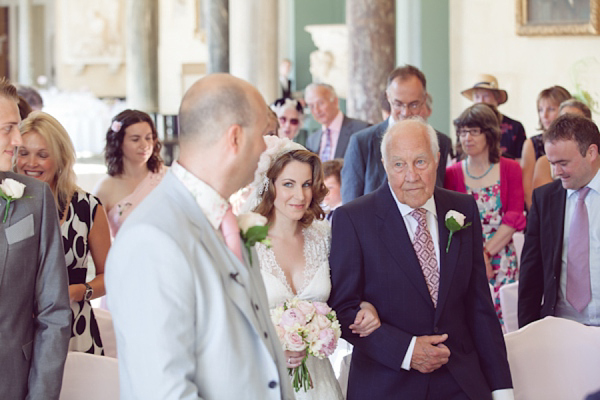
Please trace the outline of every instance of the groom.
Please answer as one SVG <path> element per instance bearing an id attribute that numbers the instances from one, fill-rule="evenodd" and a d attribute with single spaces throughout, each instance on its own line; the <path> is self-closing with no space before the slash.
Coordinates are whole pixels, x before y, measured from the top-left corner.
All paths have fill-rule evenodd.
<path id="1" fill-rule="evenodd" d="M 267 108 L 260 93 L 248 83 L 226 74 L 213 74 L 198 80 L 186 93 L 180 106 L 180 155 L 158 186 L 131 214 L 121 228 L 108 257 L 106 272 L 107 301 L 114 320 L 119 358 L 121 399 L 294 399 L 282 350 L 269 314 L 265 290 L 256 260 L 251 265 L 246 249 L 242 246 L 236 221 L 227 199 L 236 191 L 251 182 L 261 153 L 265 150 L 264 134 L 268 131 Z"/>
<path id="2" fill-rule="evenodd" d="M 381 145 L 384 167 L 389 180 L 374 192 L 337 209 L 333 224 L 331 257 L 332 290 L 329 303 L 336 311 L 342 327 L 344 338 L 354 345 L 349 378 L 348 399 L 376 398 L 465 400 L 512 399 L 511 378 L 501 329 L 493 308 L 485 273 L 481 227 L 478 210 L 473 197 L 435 187 L 439 150 L 435 130 L 421 119 L 403 120 L 387 130 Z M 368 337 L 360 338 L 351 332 L 350 328 L 362 300 L 370 302 L 377 308 L 382 326 Z M 461 212 L 472 225 L 454 234 L 447 252 L 449 232 L 444 223 L 446 213 L 451 210 Z"/>

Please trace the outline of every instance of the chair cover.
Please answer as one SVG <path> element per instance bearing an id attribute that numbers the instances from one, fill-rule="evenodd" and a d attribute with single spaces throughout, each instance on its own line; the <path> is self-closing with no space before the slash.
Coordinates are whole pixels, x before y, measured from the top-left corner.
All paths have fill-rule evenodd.
<path id="1" fill-rule="evenodd" d="M 116 338 L 113 325 L 112 318 L 109 311 L 103 309 L 95 308 L 93 310 L 97 321 L 99 330 L 105 353 L 105 356 L 115 358 L 117 357 L 117 351 Z"/>
<path id="2" fill-rule="evenodd" d="M 66 359 L 62 387 L 59 400 L 119 400 L 119 395 L 118 361 L 114 358 L 107 357 L 78 352 L 69 352 Z"/>
<path id="3" fill-rule="evenodd" d="M 504 325 L 506 333 L 512 332 L 518 330 L 518 282 L 514 282 L 502 286 L 499 291 L 499 297 L 503 315 Z"/>

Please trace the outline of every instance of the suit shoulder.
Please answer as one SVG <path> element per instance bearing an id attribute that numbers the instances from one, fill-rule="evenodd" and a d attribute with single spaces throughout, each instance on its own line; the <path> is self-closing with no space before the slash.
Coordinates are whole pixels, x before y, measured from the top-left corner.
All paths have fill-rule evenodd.
<path id="1" fill-rule="evenodd" d="M 375 125 L 369 126 L 357 132 L 353 137 L 358 141 L 367 141 L 371 139 L 375 135 L 376 135 L 387 128 L 387 121 L 384 121 Z"/>
<path id="2" fill-rule="evenodd" d="M 43 191 L 47 186 L 49 190 L 49 187 L 46 183 L 34 178 L 24 175 L 11 172 L 5 172 L 5 178 L 10 178 L 22 183 L 26 186 L 26 192 L 28 187 L 32 191 Z"/>
<path id="3" fill-rule="evenodd" d="M 546 184 L 534 189 L 533 193 L 537 199 L 544 199 L 555 196 L 560 195 L 564 195 L 566 190 L 562 187 L 562 183 L 559 179 L 552 182 Z"/>
<path id="4" fill-rule="evenodd" d="M 357 131 L 365 128 L 370 126 L 372 125 L 367 122 L 362 120 L 349 117 L 345 115 L 344 116 L 344 117 L 347 121 L 348 124 L 352 125 L 353 128 L 357 130 Z"/>
<path id="5" fill-rule="evenodd" d="M 443 201 L 444 203 L 457 205 L 467 205 L 476 204 L 474 199 L 472 195 L 442 188 L 436 187 L 434 194 L 436 201 Z"/>

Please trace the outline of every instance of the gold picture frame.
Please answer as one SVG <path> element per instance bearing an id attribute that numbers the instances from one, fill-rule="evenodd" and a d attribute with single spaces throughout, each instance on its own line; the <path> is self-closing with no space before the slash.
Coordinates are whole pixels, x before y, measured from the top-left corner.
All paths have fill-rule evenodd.
<path id="1" fill-rule="evenodd" d="M 600 35 L 600 0 L 516 0 L 516 31 L 518 35 L 527 36 L 585 35 Z"/>

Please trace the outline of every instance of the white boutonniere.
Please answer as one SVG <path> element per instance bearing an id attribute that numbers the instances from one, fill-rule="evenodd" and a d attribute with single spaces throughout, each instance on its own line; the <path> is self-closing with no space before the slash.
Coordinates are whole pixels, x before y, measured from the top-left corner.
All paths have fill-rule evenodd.
<path id="1" fill-rule="evenodd" d="M 459 231 L 465 229 L 471 225 L 471 222 L 465 223 L 466 216 L 459 212 L 454 210 L 447 211 L 445 218 L 445 226 L 450 232 L 446 249 L 447 253 L 454 233 Z"/>
<path id="2" fill-rule="evenodd" d="M 238 224 L 244 244 L 248 252 L 251 266 L 252 264 L 251 248 L 257 243 L 261 243 L 270 248 L 270 239 L 267 238 L 268 230 L 267 222 L 268 222 L 267 218 L 257 213 L 251 212 L 240 214 L 237 218 Z"/>
<path id="3" fill-rule="evenodd" d="M 8 212 L 11 202 L 23 197 L 24 192 L 26 185 L 22 183 L 10 178 L 5 178 L 0 185 L 0 198 L 7 200 L 3 221 L 5 224 L 8 214 Z M 25 198 L 31 198 L 31 196 L 25 196 Z"/>

